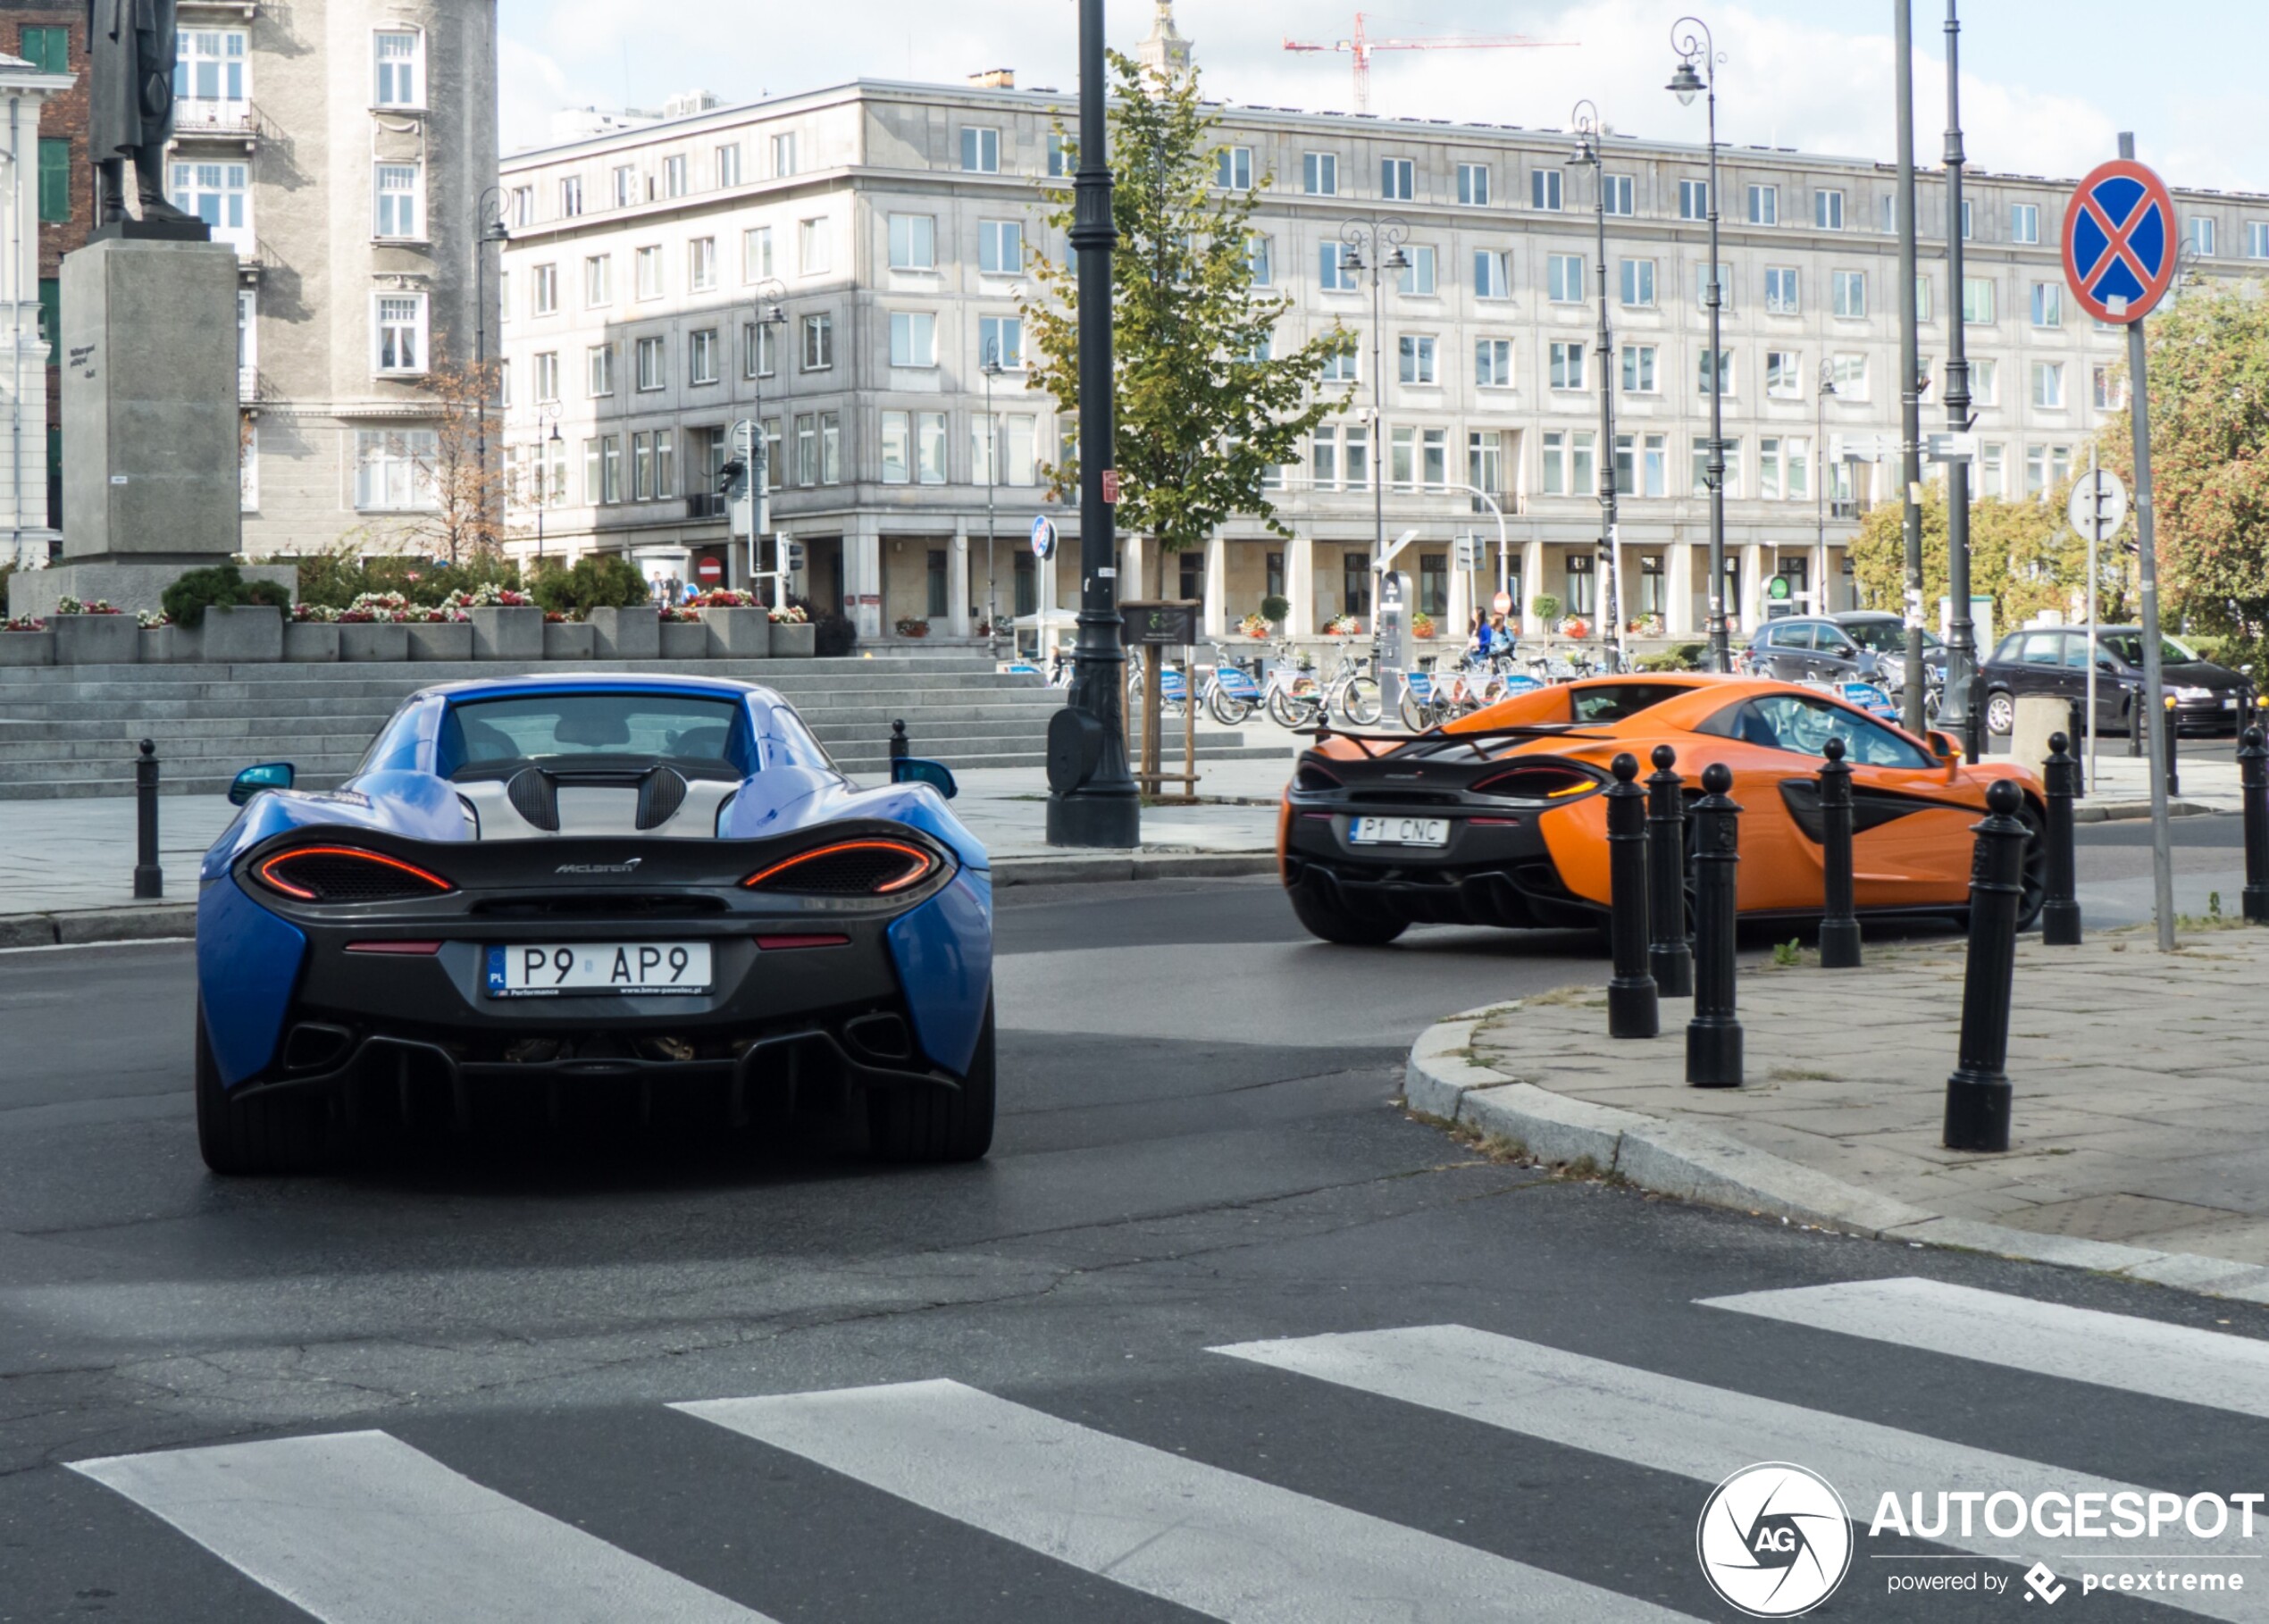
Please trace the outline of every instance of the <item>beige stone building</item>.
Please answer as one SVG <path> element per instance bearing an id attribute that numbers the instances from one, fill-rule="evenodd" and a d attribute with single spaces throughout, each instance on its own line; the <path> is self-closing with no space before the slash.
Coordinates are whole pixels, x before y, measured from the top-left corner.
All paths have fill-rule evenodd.
<path id="1" fill-rule="evenodd" d="M 1023 368 L 1026 254 L 1066 254 L 1042 219 L 1065 177 L 1055 132 L 1073 117 L 1068 93 L 1004 86 L 955 87 L 867 80 L 615 130 L 506 159 L 509 454 L 520 479 L 515 547 L 564 554 L 600 548 L 744 566 L 711 492 L 733 423 L 759 419 L 773 450 L 773 523 L 806 545 L 805 592 L 852 611 L 871 637 L 911 616 L 948 631 L 1075 597 L 1073 574 L 1034 563 L 1024 542 L 1034 516 L 1055 516 L 1070 549 L 1079 515 L 1050 498 L 1036 473 L 1063 428 Z M 1323 386 L 1349 403 L 1275 493 L 1297 540 L 1241 523 L 1168 567 L 1168 590 L 1202 597 L 1217 630 L 1280 591 L 1297 632 L 1369 607 L 1374 477 L 1385 477 L 1385 526 L 1427 609 L 1455 618 L 1501 568 L 1524 610 L 1545 593 L 1582 614 L 1602 603 L 1596 390 L 1615 389 L 1624 607 L 1677 637 L 1700 626 L 1706 568 L 1706 151 L 1697 146 L 1610 134 L 1605 142 L 1611 364 L 1595 354 L 1595 170 L 1574 166 L 1567 132 L 1224 105 L 1222 180 L 1263 187 L 1253 256 L 1262 281 L 1294 297 L 1279 344 L 1344 323 L 1360 351 Z M 1777 575 L 1804 601 L 1853 602 L 1842 547 L 1863 503 L 1896 494 L 1896 466 L 1834 461 L 1857 439 L 1897 434 L 1896 172 L 1873 162 L 1738 146 L 1721 150 L 1729 603 L 1753 625 Z M 1967 318 L 1983 495 L 2042 496 L 2067 473 L 2114 397 L 2122 340 L 2073 306 L 2056 258 L 2067 181 L 1970 170 L 1966 288 L 1947 286 L 1943 180 L 1922 181 L 1920 306 L 1925 372 L 1940 374 L 1952 320 Z M 2269 259 L 2269 198 L 2179 192 L 2183 225 L 2209 272 Z M 1344 228 L 1386 215 L 1405 224 L 1411 268 L 1386 289 L 1379 331 L 1369 282 L 1341 269 Z M 1452 568 L 1458 536 L 1483 537 L 1488 572 L 1469 583 Z M 1495 519 L 1464 487 L 1488 492 L 1505 517 L 1503 555 Z M 1923 397 L 1926 431 L 1944 425 L 1935 390 Z"/>

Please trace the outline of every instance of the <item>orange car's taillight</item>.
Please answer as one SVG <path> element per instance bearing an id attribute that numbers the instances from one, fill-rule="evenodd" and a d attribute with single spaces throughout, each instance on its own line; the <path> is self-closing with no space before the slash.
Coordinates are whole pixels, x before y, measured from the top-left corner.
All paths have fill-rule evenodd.
<path id="1" fill-rule="evenodd" d="M 1594 775 L 1572 765 L 1558 762 L 1521 763 L 1477 782 L 1471 787 L 1476 792 L 1528 801 L 1549 802 L 1566 800 L 1599 787 L 1600 781 Z"/>
<path id="2" fill-rule="evenodd" d="M 444 894 L 455 889 L 449 882 L 413 864 L 368 850 L 347 847 L 312 846 L 294 849 L 261 860 L 254 870 L 262 883 L 295 900 L 321 903 L 360 903 L 408 900 Z"/>
<path id="3" fill-rule="evenodd" d="M 774 892 L 836 896 L 889 895 L 905 892 L 933 875 L 940 860 L 927 850 L 908 842 L 869 837 L 837 842 L 792 855 L 749 876 L 741 883 L 746 888 Z"/>

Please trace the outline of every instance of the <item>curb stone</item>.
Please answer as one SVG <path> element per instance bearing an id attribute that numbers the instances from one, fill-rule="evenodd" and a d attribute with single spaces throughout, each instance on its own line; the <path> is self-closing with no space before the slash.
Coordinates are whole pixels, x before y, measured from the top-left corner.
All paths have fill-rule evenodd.
<path id="1" fill-rule="evenodd" d="M 2269 1268 L 2196 1254 L 2037 1234 L 2006 1226 L 1948 1217 L 1882 1196 L 1705 1128 L 1563 1096 L 1475 1062 L 1470 1046 L 1484 1019 L 1520 1007 L 1518 1000 L 1466 1011 L 1428 1028 L 1413 1045 L 1405 1069 L 1406 1108 L 1482 1133 L 1520 1141 L 1531 1154 L 1548 1163 L 1572 1163 L 1588 1156 L 1597 1167 L 1652 1192 L 1881 1240 L 1986 1252 L 2010 1259 L 2097 1271 L 2217 1297 L 2269 1304 Z"/>
<path id="2" fill-rule="evenodd" d="M 145 906 L 0 916 L 0 949 L 51 946 L 67 946 L 191 937 L 195 933 L 196 904 L 187 901 Z"/>

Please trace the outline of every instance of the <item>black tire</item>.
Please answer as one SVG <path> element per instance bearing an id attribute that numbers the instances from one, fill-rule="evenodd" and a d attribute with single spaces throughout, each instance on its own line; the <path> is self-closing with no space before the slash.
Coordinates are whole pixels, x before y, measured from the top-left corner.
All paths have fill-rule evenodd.
<path id="1" fill-rule="evenodd" d="M 1251 702 L 1237 698 L 1217 687 L 1209 698 L 1208 708 L 1216 721 L 1225 726 L 1240 726 L 1251 714 Z"/>
<path id="2" fill-rule="evenodd" d="M 1407 929 L 1406 921 L 1377 921 L 1355 916 L 1335 901 L 1324 899 L 1313 888 L 1302 885 L 1290 889 L 1288 894 L 1294 911 L 1303 927 L 1319 939 L 1343 945 L 1377 946 L 1393 942 Z"/>
<path id="3" fill-rule="evenodd" d="M 2026 825 L 2030 834 L 2022 871 L 2022 891 L 2016 928 L 2020 933 L 2035 929 L 2045 904 L 2047 878 L 2047 858 L 2045 837 L 2045 814 L 2030 798 L 2022 806 L 2017 816 Z"/>
<path id="4" fill-rule="evenodd" d="M 1360 675 L 1351 680 L 1341 697 L 1342 714 L 1351 726 L 1367 728 L 1378 724 L 1383 714 L 1383 700 L 1378 680 L 1367 675 Z"/>
<path id="5" fill-rule="evenodd" d="M 977 1160 L 988 1152 L 994 1133 L 997 1091 L 996 1034 L 993 1003 L 990 989 L 978 1041 L 967 1073 L 958 1091 L 933 1085 L 911 1085 L 872 1090 L 867 1098 L 869 1151 L 880 1159 L 908 1163 L 942 1163 Z"/>
<path id="6" fill-rule="evenodd" d="M 324 1096 L 308 1092 L 281 1090 L 232 1098 L 222 1086 L 200 1009 L 197 1016 L 195 1035 L 195 1096 L 199 1149 L 210 1170 L 224 1176 L 264 1176 L 308 1171 L 322 1164 L 330 1104 Z"/>
<path id="7" fill-rule="evenodd" d="M 1989 693 L 1987 702 L 1985 721 L 1988 732 L 1995 737 L 2008 737 L 2014 730 L 2014 697 L 2007 691 L 1996 690 Z"/>

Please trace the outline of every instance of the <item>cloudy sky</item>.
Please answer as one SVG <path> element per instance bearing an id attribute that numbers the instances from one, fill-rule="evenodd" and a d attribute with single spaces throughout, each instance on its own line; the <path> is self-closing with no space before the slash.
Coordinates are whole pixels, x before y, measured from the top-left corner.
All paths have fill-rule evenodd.
<path id="1" fill-rule="evenodd" d="M 1074 86 L 1076 13 L 1071 0 L 846 0 L 813 9 L 730 0 L 500 0 L 505 149 L 543 144 L 555 109 L 581 105 L 657 107 L 670 92 L 700 87 L 734 103 L 867 77 L 954 81 L 980 68 L 1014 67 L 1022 85 Z M 2262 87 L 2257 5 L 2233 0 L 2162 0 L 2131 43 L 2118 29 L 2133 7 L 2102 0 L 1963 0 L 1963 120 L 1971 161 L 1992 171 L 2074 176 L 2114 153 L 2117 130 L 2135 130 L 2140 155 L 2176 184 L 2269 191 L 2269 91 Z M 1682 110 L 1662 88 L 1674 63 L 1668 36 L 1680 7 L 1643 0 L 1543 4 L 1528 0 L 1381 0 L 1366 24 L 1371 38 L 1520 34 L 1557 48 L 1380 53 L 1372 72 L 1372 111 L 1556 128 L 1579 96 L 1594 98 L 1610 126 L 1640 136 L 1700 140 L 1703 110 Z M 1719 48 L 1722 138 L 1884 159 L 1893 155 L 1891 0 L 1745 0 L 1708 13 Z M 1285 35 L 1331 43 L 1351 32 L 1355 0 L 1176 0 L 1176 19 L 1196 43 L 1210 93 L 1233 101 L 1323 109 L 1352 107 L 1348 58 L 1285 52 Z M 1940 154 L 1944 124 L 1943 4 L 1917 0 L 1916 151 L 1925 163 Z M 1150 30 L 1153 0 L 1107 0 L 1112 44 L 1128 48 Z"/>

